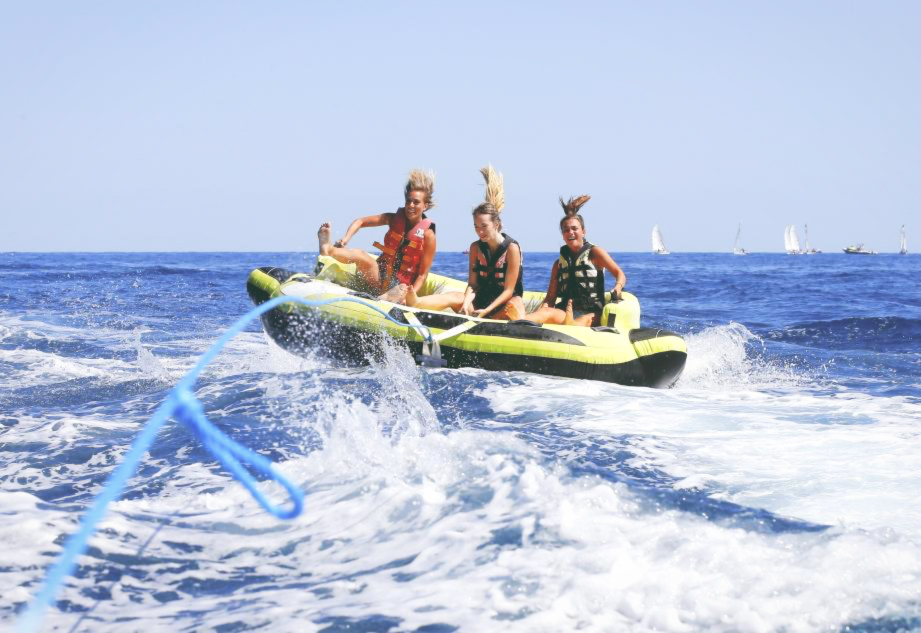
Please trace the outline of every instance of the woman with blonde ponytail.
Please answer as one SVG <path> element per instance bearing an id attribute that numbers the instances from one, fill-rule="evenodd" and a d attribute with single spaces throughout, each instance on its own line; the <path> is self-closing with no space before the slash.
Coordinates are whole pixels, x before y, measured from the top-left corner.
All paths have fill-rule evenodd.
<path id="1" fill-rule="evenodd" d="M 372 290 L 381 294 L 380 298 L 398 303 L 407 303 L 415 298 L 415 293 L 422 287 L 430 270 L 436 249 L 435 225 L 424 213 L 436 205 L 433 199 L 434 173 L 414 168 L 410 173 L 404 189 L 404 205 L 392 213 L 383 213 L 359 218 L 353 221 L 342 238 L 333 244 L 330 239 L 331 226 L 328 222 L 321 225 L 318 231 L 318 250 L 321 255 L 332 257 L 342 263 L 355 263 L 357 273 Z M 373 243 L 383 253 L 376 259 L 363 250 L 347 248 L 348 241 L 362 228 L 384 226 L 388 227 L 383 244 Z"/>
<path id="2" fill-rule="evenodd" d="M 502 227 L 500 216 L 504 207 L 504 181 L 501 173 L 497 173 L 489 164 L 480 170 L 486 182 L 486 192 L 485 201 L 472 210 L 474 227 L 479 239 L 471 244 L 469 250 L 469 263 L 468 286 L 465 291 L 461 311 L 466 314 L 496 319 L 513 320 L 522 318 L 526 311 L 522 300 L 523 290 L 523 258 L 518 242 L 501 231 Z"/>
<path id="3" fill-rule="evenodd" d="M 526 311 L 522 300 L 523 290 L 523 273 L 521 249 L 516 241 L 501 231 L 502 226 L 500 215 L 504 207 L 504 184 L 502 175 L 489 165 L 480 170 L 486 185 L 485 201 L 472 210 L 474 229 L 480 239 L 470 244 L 469 253 L 468 285 L 464 292 L 450 292 L 422 297 L 416 305 L 437 310 L 450 307 L 457 313 L 499 320 L 513 320 L 522 318 Z M 411 297 L 406 304 L 414 305 Z"/>
<path id="4" fill-rule="evenodd" d="M 584 326 L 598 325 L 605 304 L 605 289 L 604 270 L 609 271 L 616 280 L 611 299 L 620 299 L 627 277 L 605 249 L 586 241 L 583 217 L 579 213 L 582 206 L 591 198 L 587 195 L 570 198 L 568 202 L 559 198 L 565 214 L 559 224 L 565 244 L 560 250 L 560 258 L 553 264 L 548 290 L 543 304 L 535 313 L 528 314 L 526 318 L 535 322 Z"/>

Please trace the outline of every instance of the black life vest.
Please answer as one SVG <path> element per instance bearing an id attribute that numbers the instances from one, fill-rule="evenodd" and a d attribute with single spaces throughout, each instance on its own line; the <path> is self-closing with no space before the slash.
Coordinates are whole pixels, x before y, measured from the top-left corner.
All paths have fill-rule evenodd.
<path id="1" fill-rule="evenodd" d="M 586 240 L 578 253 L 573 253 L 568 246 L 561 247 L 557 273 L 557 299 L 559 303 L 558 307 L 565 310 L 568 300 L 573 299 L 573 309 L 584 312 L 601 312 L 604 307 L 604 296 L 605 288 L 604 269 L 596 267 L 592 262 L 590 256 L 594 245 Z"/>
<path id="2" fill-rule="evenodd" d="M 475 295 L 473 304 L 475 309 L 482 309 L 487 307 L 504 291 L 508 266 L 508 250 L 511 244 L 518 245 L 517 241 L 502 232 L 503 241 L 494 254 L 490 252 L 488 245 L 482 239 L 476 243 L 477 248 L 476 259 L 473 266 L 476 277 Z M 523 296 L 523 254 L 514 291 L 512 296 Z"/>

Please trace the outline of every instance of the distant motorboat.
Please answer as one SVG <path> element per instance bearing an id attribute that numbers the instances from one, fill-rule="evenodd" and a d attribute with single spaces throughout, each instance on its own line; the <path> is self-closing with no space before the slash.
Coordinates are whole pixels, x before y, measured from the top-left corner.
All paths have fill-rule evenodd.
<path id="1" fill-rule="evenodd" d="M 795 255 L 799 255 L 803 253 L 796 232 L 795 225 L 790 225 L 785 228 L 784 240 L 785 244 L 785 250 L 787 254 Z"/>
<path id="2" fill-rule="evenodd" d="M 732 253 L 735 255 L 746 255 L 747 251 L 740 246 L 741 223 L 739 223 Z"/>
<path id="3" fill-rule="evenodd" d="M 652 230 L 652 250 L 654 254 L 663 255 L 671 254 L 670 253 L 665 246 L 659 226 L 655 225 Z"/>
<path id="4" fill-rule="evenodd" d="M 904 255 L 908 254 L 907 243 L 907 239 L 906 234 L 905 225 L 901 225 L 900 242 L 900 247 L 899 254 Z"/>
<path id="5" fill-rule="evenodd" d="M 844 253 L 854 255 L 876 255 L 877 252 L 865 248 L 863 244 L 852 245 L 847 247 L 843 249 Z"/>

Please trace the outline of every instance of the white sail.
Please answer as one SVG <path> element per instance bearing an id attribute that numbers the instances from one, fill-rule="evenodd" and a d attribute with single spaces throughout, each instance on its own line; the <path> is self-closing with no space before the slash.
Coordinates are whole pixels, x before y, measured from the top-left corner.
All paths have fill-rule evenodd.
<path id="1" fill-rule="evenodd" d="M 908 253 L 907 244 L 907 239 L 905 227 L 904 225 L 901 226 L 900 241 L 900 248 L 899 253 L 903 255 Z"/>
<path id="2" fill-rule="evenodd" d="M 799 254 L 802 252 L 796 230 L 794 225 L 790 225 L 790 252 L 794 254 Z"/>
<path id="3" fill-rule="evenodd" d="M 790 225 L 785 227 L 784 238 L 784 246 L 785 252 L 790 253 L 793 251 L 792 246 L 791 233 L 792 225 Z"/>
<path id="4" fill-rule="evenodd" d="M 801 251 L 803 254 L 812 255 L 817 254 L 821 252 L 810 245 L 808 227 L 808 225 L 804 225 L 805 237 L 805 248 Z"/>
<path id="5" fill-rule="evenodd" d="M 669 254 L 669 252 L 666 248 L 658 225 L 654 225 L 652 232 L 652 249 L 655 254 Z"/>
<path id="6" fill-rule="evenodd" d="M 744 248 L 741 248 L 740 245 L 741 223 L 739 223 L 732 253 L 735 255 L 743 255 L 747 254 Z"/>

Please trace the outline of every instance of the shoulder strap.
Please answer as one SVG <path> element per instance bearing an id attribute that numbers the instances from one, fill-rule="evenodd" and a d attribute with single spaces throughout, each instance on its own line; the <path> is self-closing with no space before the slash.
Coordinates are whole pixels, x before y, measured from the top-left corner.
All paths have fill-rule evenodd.
<path id="1" fill-rule="evenodd" d="M 390 228 L 398 233 L 405 234 L 406 224 L 406 218 L 403 207 L 399 207 L 394 216 L 395 216 L 392 223 L 391 222 Z"/>
<path id="2" fill-rule="evenodd" d="M 515 241 L 506 234 L 502 233 L 504 238 L 502 242 L 496 252 L 495 256 L 495 260 L 500 259 L 504 253 L 508 250 L 509 246 Z"/>

